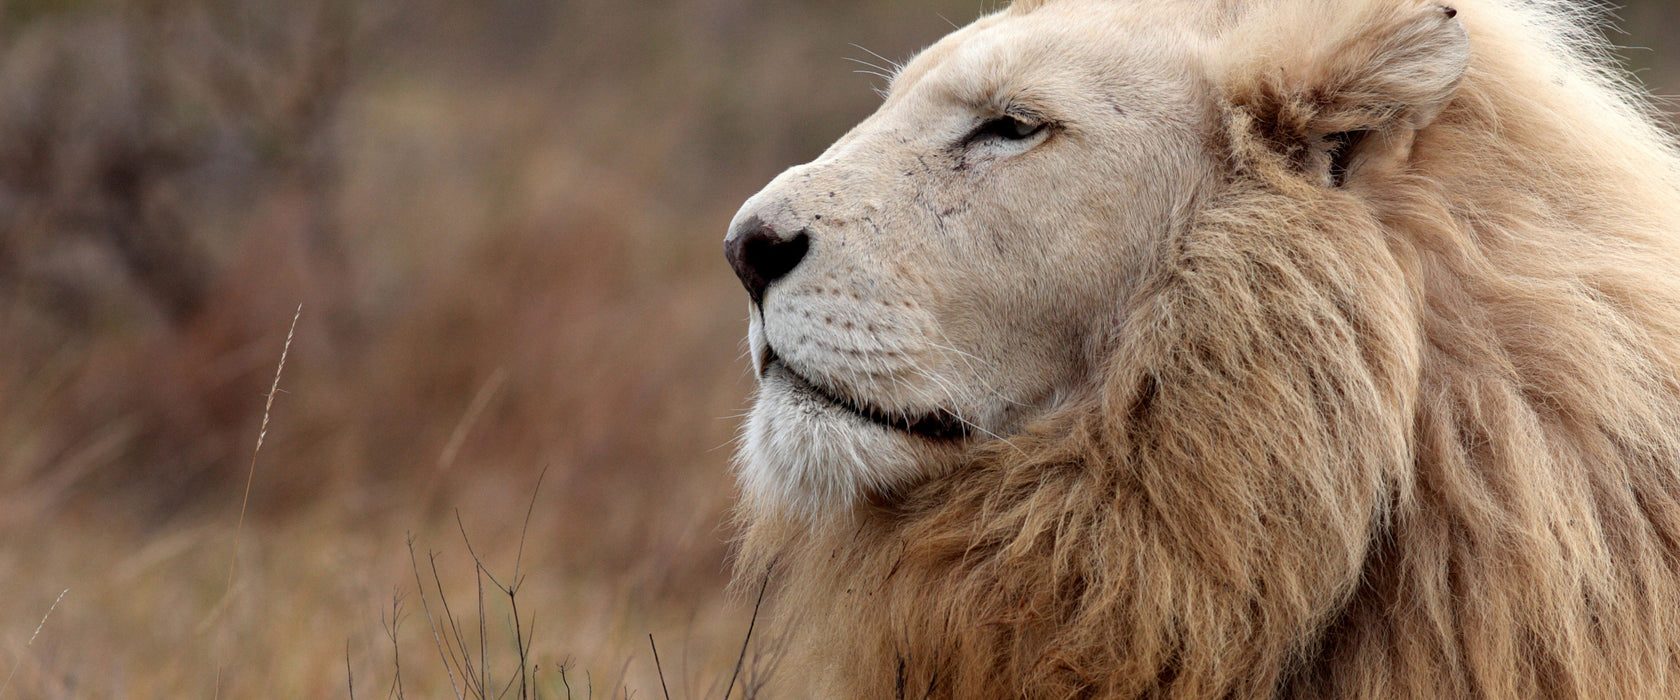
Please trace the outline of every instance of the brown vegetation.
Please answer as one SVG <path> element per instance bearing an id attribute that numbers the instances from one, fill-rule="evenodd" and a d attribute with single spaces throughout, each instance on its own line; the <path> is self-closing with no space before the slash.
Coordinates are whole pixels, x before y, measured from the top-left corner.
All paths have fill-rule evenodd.
<path id="1" fill-rule="evenodd" d="M 412 532 L 422 573 L 435 549 L 440 575 L 425 594 L 476 603 L 478 573 L 459 528 L 498 578 L 521 562 L 520 614 L 534 619 L 535 685 L 553 696 L 565 660 L 598 689 L 658 689 L 645 635 L 654 633 L 674 697 L 714 696 L 734 664 L 751 607 L 725 600 L 729 441 L 750 385 L 739 357 L 744 299 L 717 255 L 725 223 L 741 199 L 785 166 L 809 158 L 873 106 L 872 79 L 841 58 L 874 59 L 850 41 L 897 59 L 974 14 L 972 3 L 518 0 L 484 3 L 300 0 L 35 0 L 0 5 L 0 674 L 15 671 L 5 697 L 208 696 L 247 697 L 314 697 L 385 692 L 396 668 L 382 622 L 393 619 L 406 692 L 418 698 L 452 694 L 426 622 L 406 541 Z M 226 588 L 247 470 L 288 323 L 304 305 L 258 462 L 232 589 Z M 515 643 L 502 598 L 487 595 L 489 649 L 505 683 Z M 1650 43 L 1675 21 L 1674 10 L 1635 9 L 1629 43 Z M 523 509 L 547 467 L 520 557 Z M 1680 91 L 1670 72 L 1649 74 L 1661 92 Z"/>

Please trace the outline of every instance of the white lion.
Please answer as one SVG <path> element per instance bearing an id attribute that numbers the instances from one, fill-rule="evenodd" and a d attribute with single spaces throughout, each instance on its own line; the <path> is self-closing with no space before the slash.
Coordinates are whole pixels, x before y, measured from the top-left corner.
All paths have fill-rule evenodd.
<path id="1" fill-rule="evenodd" d="M 743 206 L 725 251 L 752 298 L 750 339 L 760 386 L 740 457 L 743 579 L 771 571 L 792 663 L 786 682 L 828 697 L 1680 697 L 1680 156 L 1634 94 L 1602 67 L 1599 42 L 1561 2 L 1369 0 L 1035 0 L 981 19 L 929 48 L 896 75 L 882 108 L 811 163 L 787 171 Z"/>

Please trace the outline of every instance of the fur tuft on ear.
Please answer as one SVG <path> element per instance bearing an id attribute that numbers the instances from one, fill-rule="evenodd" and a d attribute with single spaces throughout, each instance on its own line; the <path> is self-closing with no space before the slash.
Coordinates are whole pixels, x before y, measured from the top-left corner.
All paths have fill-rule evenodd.
<path id="1" fill-rule="evenodd" d="M 1213 76 L 1236 122 L 1231 126 L 1259 140 L 1260 149 L 1284 160 L 1288 167 L 1329 186 L 1338 186 L 1375 158 L 1406 158 L 1415 132 L 1429 125 L 1452 98 L 1471 58 L 1468 36 L 1452 7 L 1412 0 L 1372 3 L 1341 3 L 1336 0 L 1284 0 L 1247 16 L 1222 37 Z"/>

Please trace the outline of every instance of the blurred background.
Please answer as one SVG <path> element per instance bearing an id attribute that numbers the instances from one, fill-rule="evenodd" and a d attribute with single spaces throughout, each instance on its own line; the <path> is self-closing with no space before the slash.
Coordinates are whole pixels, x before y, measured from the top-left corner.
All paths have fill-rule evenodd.
<path id="1" fill-rule="evenodd" d="M 672 697 L 721 697 L 752 618 L 751 597 L 727 593 L 731 440 L 752 387 L 743 352 L 746 299 L 720 256 L 724 228 L 739 203 L 785 167 L 808 160 L 874 107 L 882 80 L 851 59 L 886 67 L 997 4 L 986 1 L 552 0 L 0 0 L 0 675 L 0 697 L 316 697 L 402 693 L 416 697 L 492 695 L 526 669 L 527 694 L 661 692 L 648 634 L 654 635 Z M 1680 95 L 1680 5 L 1652 0 L 1620 8 L 1605 31 L 1623 50 L 1624 63 L 1657 95 Z M 298 317 L 260 452 L 252 457 L 292 318 Z M 517 564 L 519 621 L 488 575 L 512 587 Z"/>

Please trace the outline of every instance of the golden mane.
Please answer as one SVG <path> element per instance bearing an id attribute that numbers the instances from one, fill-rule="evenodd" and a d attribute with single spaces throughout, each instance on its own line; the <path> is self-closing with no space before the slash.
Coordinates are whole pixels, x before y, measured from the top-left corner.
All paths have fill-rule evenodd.
<path id="1" fill-rule="evenodd" d="M 1217 138 L 1233 167 L 1224 191 L 1162 245 L 1162 262 L 1131 306 L 1097 393 L 1010 439 L 987 446 L 973 463 L 836 524 L 796 522 L 744 501 L 737 580 L 754 587 L 767 569 L 790 659 L 782 669 L 832 693 L 870 697 L 1680 697 L 1680 155 L 1640 97 L 1609 64 L 1587 19 L 1561 2 L 1455 2 L 1470 43 L 1469 67 L 1440 114 L 1415 136 L 1406 165 L 1341 190 L 1303 180 L 1286 144 L 1333 108 L 1317 89 L 1338 78 L 1326 62 L 1359 40 L 1326 14 L 1378 23 L 1411 0 L 1278 0 L 1250 6 L 1223 34 L 1214 80 L 1227 130 Z"/>

